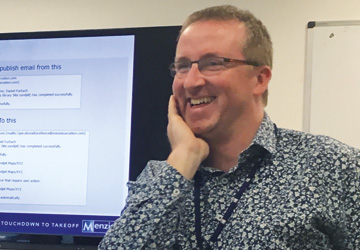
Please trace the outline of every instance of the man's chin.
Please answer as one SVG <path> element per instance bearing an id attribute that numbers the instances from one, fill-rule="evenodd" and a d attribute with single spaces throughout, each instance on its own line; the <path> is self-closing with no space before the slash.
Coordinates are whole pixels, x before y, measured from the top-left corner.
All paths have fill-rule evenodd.
<path id="1" fill-rule="evenodd" d="M 192 132 L 194 133 L 196 137 L 202 138 L 205 139 L 210 135 L 213 128 L 213 126 L 199 126 L 195 127 L 191 127 Z"/>
<path id="2" fill-rule="evenodd" d="M 199 119 L 195 120 L 187 119 L 185 121 L 191 130 L 197 137 L 205 139 L 206 138 L 210 135 L 216 126 L 217 122 L 217 119 L 212 119 L 206 118 L 208 119 Z"/>

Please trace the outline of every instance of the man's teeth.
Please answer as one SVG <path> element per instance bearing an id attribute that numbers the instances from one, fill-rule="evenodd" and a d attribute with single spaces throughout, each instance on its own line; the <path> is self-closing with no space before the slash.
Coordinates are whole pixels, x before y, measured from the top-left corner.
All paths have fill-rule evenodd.
<path id="1" fill-rule="evenodd" d="M 190 99 L 190 104 L 192 105 L 196 105 L 209 103 L 213 101 L 214 99 L 214 97 L 204 97 L 206 98 L 194 99 Z"/>

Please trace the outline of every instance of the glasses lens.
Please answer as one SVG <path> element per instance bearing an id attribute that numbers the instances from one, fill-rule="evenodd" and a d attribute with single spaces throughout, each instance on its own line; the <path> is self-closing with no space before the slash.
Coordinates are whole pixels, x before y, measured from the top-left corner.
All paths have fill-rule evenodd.
<path id="1" fill-rule="evenodd" d="M 175 63 L 175 68 L 176 72 L 181 74 L 186 73 L 190 70 L 191 66 L 191 62 L 189 61 L 180 61 Z"/>
<path id="2" fill-rule="evenodd" d="M 170 73 L 171 76 L 174 77 L 175 77 L 176 73 L 175 67 L 174 63 L 171 63 L 169 67 Z"/>
<path id="3" fill-rule="evenodd" d="M 189 61 L 178 61 L 180 62 L 175 62 L 171 64 L 170 64 L 169 68 L 171 76 L 173 76 L 173 77 L 177 74 L 185 74 L 189 72 L 192 63 Z"/>
<path id="4" fill-rule="evenodd" d="M 224 69 L 225 67 L 225 65 L 224 58 L 218 57 L 207 57 L 209 58 L 204 58 L 200 60 L 199 61 L 199 67 L 200 71 L 204 72 L 209 71 L 219 71 Z"/>

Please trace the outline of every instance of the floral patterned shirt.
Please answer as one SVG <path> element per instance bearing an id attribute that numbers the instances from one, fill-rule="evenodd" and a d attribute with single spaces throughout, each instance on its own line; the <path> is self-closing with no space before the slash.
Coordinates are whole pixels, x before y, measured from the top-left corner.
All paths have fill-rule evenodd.
<path id="1" fill-rule="evenodd" d="M 204 244 L 215 249 L 360 249 L 360 151 L 328 137 L 311 135 L 306 133 L 284 129 L 277 129 L 266 114 L 251 145 L 239 155 L 238 165 L 227 173 L 211 168 L 201 166 L 197 172 L 201 175 L 200 194 L 201 229 Z M 188 181 L 165 161 L 150 161 L 136 182 L 129 182 L 129 194 L 126 205 L 120 217 L 113 225 L 99 245 L 99 249 L 198 249 L 195 230 L 194 193 L 194 181 Z M 255 165 L 259 166 L 252 182 L 240 198 L 234 211 L 215 242 L 209 240 L 236 193 L 246 180 L 249 172 Z"/>

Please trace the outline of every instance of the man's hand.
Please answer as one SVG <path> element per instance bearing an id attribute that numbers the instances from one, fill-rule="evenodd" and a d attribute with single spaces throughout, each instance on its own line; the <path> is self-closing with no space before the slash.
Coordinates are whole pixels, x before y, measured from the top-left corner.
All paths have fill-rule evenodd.
<path id="1" fill-rule="evenodd" d="M 183 175 L 186 179 L 191 180 L 195 174 L 201 162 L 208 156 L 209 152 L 209 146 L 203 139 L 195 137 L 195 136 L 191 130 L 187 125 L 179 114 L 177 109 L 175 97 L 172 95 L 169 100 L 168 117 L 169 122 L 168 124 L 167 131 L 172 150 L 167 160 L 167 162 Z"/>

